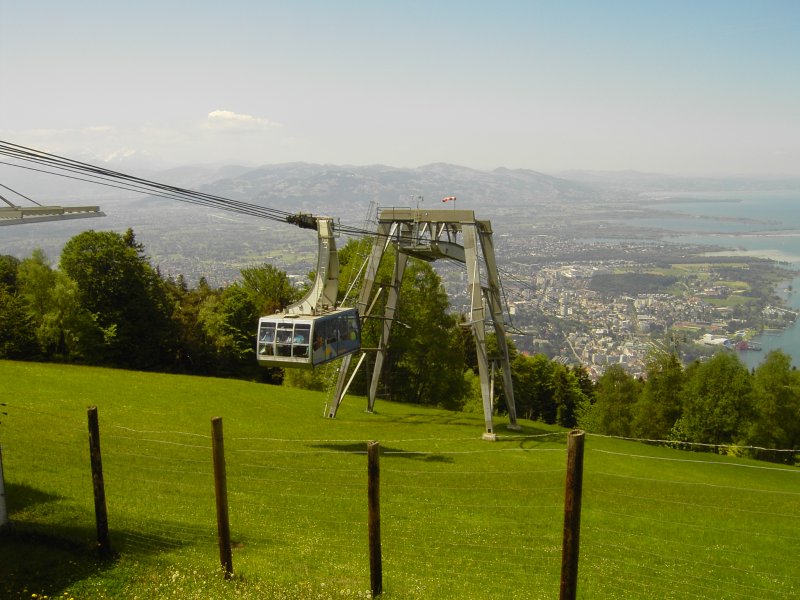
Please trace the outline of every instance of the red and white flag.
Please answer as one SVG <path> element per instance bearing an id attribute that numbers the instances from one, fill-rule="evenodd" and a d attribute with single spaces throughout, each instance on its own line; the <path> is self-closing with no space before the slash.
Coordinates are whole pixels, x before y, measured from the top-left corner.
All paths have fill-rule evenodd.
<path id="1" fill-rule="evenodd" d="M 441 202 L 456 201 L 457 198 L 454 196 L 447 196 L 449 197 L 444 197 Z"/>

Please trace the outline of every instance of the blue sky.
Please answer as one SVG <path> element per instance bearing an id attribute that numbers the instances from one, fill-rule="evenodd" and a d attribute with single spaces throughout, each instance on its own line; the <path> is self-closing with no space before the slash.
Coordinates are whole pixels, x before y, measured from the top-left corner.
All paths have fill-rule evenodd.
<path id="1" fill-rule="evenodd" d="M 725 175 L 767 173 L 800 175 L 800 0 L 525 2 L 364 2 L 208 1 L 69 2 L 0 0 L 0 139 L 72 156 L 105 158 L 133 154 L 171 163 L 278 163 L 296 161 L 342 164 L 386 164 L 405 168 L 442 161 L 486 170 L 501 166 L 552 172 L 568 169 L 616 170 Z"/>

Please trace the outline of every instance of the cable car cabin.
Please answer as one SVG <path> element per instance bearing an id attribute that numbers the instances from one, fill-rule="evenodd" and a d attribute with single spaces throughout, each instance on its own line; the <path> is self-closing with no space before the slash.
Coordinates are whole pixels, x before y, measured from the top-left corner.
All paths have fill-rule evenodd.
<path id="1" fill-rule="evenodd" d="M 261 366 L 291 368 L 312 368 L 338 358 L 359 351 L 361 346 L 360 322 L 357 309 L 338 309 L 320 316 L 283 314 L 272 315 L 260 318 L 259 323 L 257 351 L 257 359 Z"/>

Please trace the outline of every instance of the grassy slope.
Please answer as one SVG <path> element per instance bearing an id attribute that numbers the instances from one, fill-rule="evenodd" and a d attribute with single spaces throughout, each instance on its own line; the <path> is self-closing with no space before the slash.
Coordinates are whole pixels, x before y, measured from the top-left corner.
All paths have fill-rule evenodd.
<path id="1" fill-rule="evenodd" d="M 499 442 L 481 442 L 482 417 L 380 401 L 375 414 L 365 414 L 363 399 L 348 397 L 335 421 L 322 418 L 326 398 L 321 394 L 234 381 L 0 361 L 0 401 L 8 404 L 0 428 L 11 529 L 0 538 L 0 597 L 30 598 L 33 593 L 59 597 L 171 597 L 326 598 L 365 597 L 369 584 L 366 521 L 366 439 L 382 441 L 381 481 L 384 584 L 387 598 L 555 598 L 558 593 L 566 439 L 555 427 L 523 422 L 525 436 L 557 432 L 547 437 L 510 437 L 498 421 Z M 579 593 L 583 598 L 791 598 L 800 595 L 800 471 L 746 460 L 685 452 L 592 436 L 587 439 Z M 226 583 L 219 575 L 210 444 L 210 418 L 223 416 L 236 579 Z M 98 405 L 112 544 L 118 553 L 114 561 L 98 562 L 91 553 L 94 525 L 85 407 Z"/>

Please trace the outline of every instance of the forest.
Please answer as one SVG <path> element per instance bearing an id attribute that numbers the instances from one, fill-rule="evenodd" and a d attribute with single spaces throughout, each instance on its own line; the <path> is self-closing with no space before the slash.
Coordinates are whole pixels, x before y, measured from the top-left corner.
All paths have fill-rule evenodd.
<path id="1" fill-rule="evenodd" d="M 202 279 L 192 288 L 183 277 L 164 277 L 152 263 L 131 228 L 124 233 L 85 231 L 66 242 L 55 268 L 40 249 L 21 260 L 9 255 L 0 256 L 0 359 L 58 362 L 241 379 L 320 390 L 327 386 L 325 370 L 305 371 L 260 368 L 255 361 L 255 340 L 258 317 L 276 312 L 301 297 L 305 289 L 293 285 L 286 273 L 267 263 L 242 269 L 240 281 L 214 289 Z M 530 356 L 517 351 L 511 343 L 512 376 L 518 416 L 608 435 L 650 440 L 666 440 L 680 447 L 746 455 L 794 465 L 800 444 L 800 375 L 783 352 L 771 352 L 757 369 L 749 371 L 734 354 L 723 351 L 706 360 L 683 365 L 674 353 L 653 351 L 645 377 L 636 380 L 619 365 L 612 366 L 594 383 L 580 365 L 567 366 L 539 354 Z M 465 316 L 452 313 L 442 282 L 429 263 L 411 259 L 403 283 L 396 320 L 405 326 L 394 327 L 380 395 L 394 401 L 441 406 L 449 410 L 482 411 L 474 343 Z M 358 272 L 371 242 L 351 240 L 340 252 L 340 293 L 343 298 Z M 364 320 L 362 346 L 375 349 L 382 324 L 377 318 Z M 351 391 L 356 394 L 366 394 L 366 379 L 355 379 Z M 391 277 L 388 267 L 380 268 L 378 285 L 388 285 Z M 496 410 L 506 411 L 501 385 Z"/>

